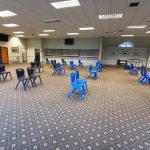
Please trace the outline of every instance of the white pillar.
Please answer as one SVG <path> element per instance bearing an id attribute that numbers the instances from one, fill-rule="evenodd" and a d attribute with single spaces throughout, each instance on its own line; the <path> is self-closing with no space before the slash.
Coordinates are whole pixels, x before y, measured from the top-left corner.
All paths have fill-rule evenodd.
<path id="1" fill-rule="evenodd" d="M 100 42 L 99 47 L 99 59 L 101 62 L 102 58 L 102 38 L 101 36 L 99 40 L 100 40 L 99 44 Z"/>

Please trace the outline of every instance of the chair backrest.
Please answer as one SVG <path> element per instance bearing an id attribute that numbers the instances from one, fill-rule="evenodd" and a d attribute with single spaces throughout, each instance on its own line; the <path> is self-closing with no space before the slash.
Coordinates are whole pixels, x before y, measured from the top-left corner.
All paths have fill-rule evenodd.
<path id="1" fill-rule="evenodd" d="M 53 62 L 55 61 L 51 60 L 51 64 L 55 63 Z"/>
<path id="2" fill-rule="evenodd" d="M 93 71 L 92 70 L 92 65 L 89 65 L 89 72 Z"/>
<path id="3" fill-rule="evenodd" d="M 62 59 L 62 63 L 65 63 L 65 61 L 66 60 Z"/>
<path id="4" fill-rule="evenodd" d="M 80 58 L 78 61 L 79 65 L 81 62 Z"/>
<path id="5" fill-rule="evenodd" d="M 55 62 L 53 65 L 53 66 L 54 71 L 57 67 L 57 64 Z"/>
<path id="6" fill-rule="evenodd" d="M 29 77 L 33 75 L 34 75 L 34 68 L 33 67 L 29 67 L 28 66 L 27 71 Z"/>
<path id="7" fill-rule="evenodd" d="M 57 63 L 57 67 L 60 68 L 61 66 L 61 64 L 59 63 Z"/>
<path id="8" fill-rule="evenodd" d="M 1 64 L 0 67 L 0 72 L 5 72 L 5 65 Z"/>
<path id="9" fill-rule="evenodd" d="M 132 65 L 131 63 L 130 69 L 133 69 L 134 67 L 133 63 Z"/>
<path id="10" fill-rule="evenodd" d="M 141 74 L 142 76 L 146 76 L 147 72 L 148 71 L 144 68 L 141 68 Z"/>
<path id="11" fill-rule="evenodd" d="M 96 64 L 96 66 L 99 66 L 100 64 L 101 63 L 97 61 Z"/>
<path id="12" fill-rule="evenodd" d="M 73 65 L 75 63 L 72 61 L 70 61 L 70 65 Z"/>
<path id="13" fill-rule="evenodd" d="M 41 64 L 38 60 L 35 64 L 37 67 L 41 66 Z"/>
<path id="14" fill-rule="evenodd" d="M 16 69 L 17 78 L 20 79 L 18 78 L 25 77 L 25 74 L 24 69 L 20 68 Z"/>
<path id="15" fill-rule="evenodd" d="M 35 62 L 31 62 L 31 67 L 35 67 L 36 65 L 36 63 Z"/>
<path id="16" fill-rule="evenodd" d="M 54 60 L 54 63 L 56 63 L 56 60 Z"/>
<path id="17" fill-rule="evenodd" d="M 75 73 L 70 73 L 71 83 L 71 84 L 75 82 L 76 81 L 75 78 Z"/>
<path id="18" fill-rule="evenodd" d="M 77 81 L 80 77 L 78 69 L 77 71 L 76 69 L 75 74 L 76 79 Z"/>

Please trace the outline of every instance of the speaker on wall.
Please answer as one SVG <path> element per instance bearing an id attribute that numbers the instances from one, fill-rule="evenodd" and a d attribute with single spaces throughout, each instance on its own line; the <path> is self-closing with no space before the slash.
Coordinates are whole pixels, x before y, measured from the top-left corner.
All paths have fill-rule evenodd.
<path id="1" fill-rule="evenodd" d="M 66 40 L 65 38 L 65 45 L 74 45 L 74 39 L 67 38 Z"/>
<path id="2" fill-rule="evenodd" d="M 7 43 L 8 39 L 8 35 L 2 34 L 0 34 L 0 41 L 6 41 Z"/>

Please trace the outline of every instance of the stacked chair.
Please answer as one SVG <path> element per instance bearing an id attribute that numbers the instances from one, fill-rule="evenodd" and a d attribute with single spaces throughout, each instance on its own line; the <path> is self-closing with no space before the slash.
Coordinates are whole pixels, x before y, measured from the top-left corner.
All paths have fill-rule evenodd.
<path id="1" fill-rule="evenodd" d="M 97 61 L 96 64 L 96 70 L 99 72 L 101 72 L 103 68 L 103 66 L 101 62 L 99 61 Z"/>
<path id="2" fill-rule="evenodd" d="M 92 75 L 96 81 L 97 77 L 97 70 L 93 70 L 92 64 L 90 65 L 89 66 L 89 71 L 90 73 L 88 77 L 86 78 L 89 79 Z"/>
<path id="3" fill-rule="evenodd" d="M 4 83 L 8 75 L 8 73 L 12 81 L 12 77 L 10 72 L 9 71 L 5 71 L 5 65 L 1 64 L 0 67 L 0 81 L 4 81 Z"/>
<path id="4" fill-rule="evenodd" d="M 137 81 L 141 84 L 146 84 L 146 83 L 150 84 L 150 74 L 148 74 L 146 69 L 145 68 L 141 68 L 141 76 Z"/>
<path id="5" fill-rule="evenodd" d="M 72 69 L 72 70 L 77 68 L 77 67 L 74 63 L 74 61 L 70 61 L 70 67 L 68 68 Z"/>
<path id="6" fill-rule="evenodd" d="M 81 62 L 80 58 L 78 61 L 78 67 L 83 67 L 83 62 Z"/>
<path id="7" fill-rule="evenodd" d="M 72 89 L 68 95 L 66 96 L 70 97 L 76 90 L 78 90 L 79 98 L 80 96 L 80 101 L 82 101 L 85 94 L 86 94 L 87 88 L 87 82 L 86 84 L 87 81 L 83 79 L 84 80 L 79 79 L 79 72 L 75 72 L 77 73 L 70 73 L 70 76 Z"/>

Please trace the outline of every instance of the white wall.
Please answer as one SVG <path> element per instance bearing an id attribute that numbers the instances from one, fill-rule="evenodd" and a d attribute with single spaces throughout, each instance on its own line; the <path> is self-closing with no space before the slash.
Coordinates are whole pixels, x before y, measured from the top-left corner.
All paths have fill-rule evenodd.
<path id="1" fill-rule="evenodd" d="M 101 38 L 77 38 L 75 39 L 74 40 L 74 45 L 65 45 L 64 43 L 64 39 L 44 39 L 42 43 L 43 43 L 43 50 L 44 48 L 55 49 L 72 49 L 70 50 L 77 49 L 94 49 L 92 50 L 96 49 L 100 49 L 100 46 Z M 71 58 L 67 57 L 65 58 L 63 57 L 67 63 L 68 65 L 71 59 L 72 60 L 73 60 L 75 64 L 78 64 L 78 59 L 82 59 L 80 60 L 82 61 L 84 65 L 88 65 L 90 64 L 95 65 L 97 60 L 99 59 L 95 58 L 86 58 L 70 57 Z M 59 57 L 54 57 L 48 56 L 46 57 L 50 59 L 48 60 L 53 60 L 55 59 L 56 61 L 61 63 L 61 59 L 63 58 Z M 98 55 L 97 57 L 99 57 Z"/>
<path id="2" fill-rule="evenodd" d="M 111 65 L 116 65 L 117 63 L 117 59 L 127 60 L 128 59 L 139 59 L 144 61 L 144 65 L 146 66 L 148 58 L 148 48 L 127 48 L 111 47 L 107 47 L 109 48 L 104 48 L 103 52 L 102 53 L 102 61 L 104 64 Z M 123 53 L 125 52 L 129 52 L 129 54 L 125 55 Z M 134 54 L 136 53 L 139 53 L 139 55 Z M 116 51 L 116 55 L 115 53 Z"/>
<path id="3" fill-rule="evenodd" d="M 44 39 L 43 42 L 43 48 L 59 49 L 99 49 L 100 45 L 99 47 L 100 42 L 100 38 L 77 38 L 75 39 L 74 40 L 74 45 L 65 45 L 64 43 L 64 39 Z"/>
<path id="4" fill-rule="evenodd" d="M 1 40 L 0 45 L 2 47 L 7 47 L 8 48 L 8 52 L 9 60 L 10 61 L 19 57 L 20 62 L 22 62 L 22 53 L 21 49 L 24 48 L 26 48 L 26 39 L 17 37 L 11 37 L 10 35 L 9 40 L 8 42 L 2 42 Z M 19 53 L 12 53 L 11 48 L 13 47 L 18 47 L 19 49 Z"/>
<path id="5" fill-rule="evenodd" d="M 43 59 L 44 55 L 44 54 L 42 46 L 42 39 L 38 38 L 34 38 L 36 39 L 27 39 L 27 61 L 30 62 L 34 61 L 35 57 L 35 49 L 40 49 L 40 60 L 43 61 L 44 57 Z"/>

